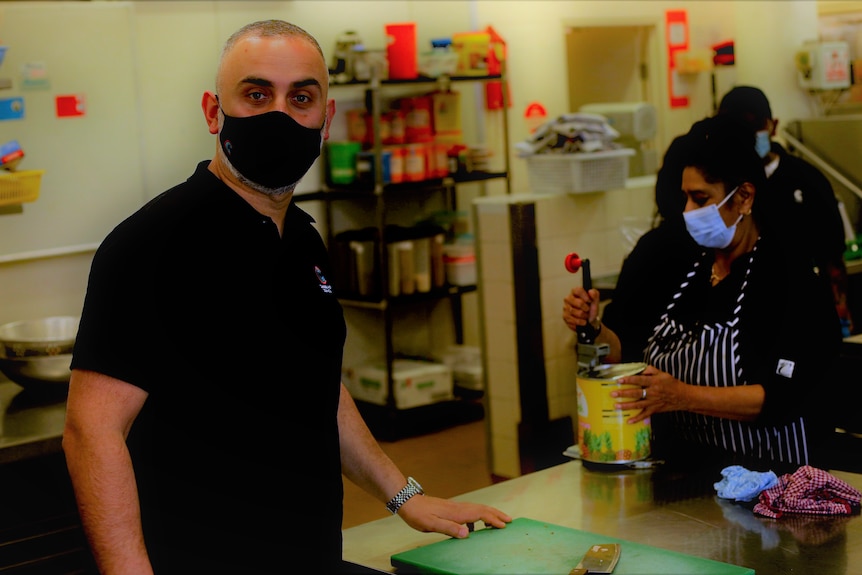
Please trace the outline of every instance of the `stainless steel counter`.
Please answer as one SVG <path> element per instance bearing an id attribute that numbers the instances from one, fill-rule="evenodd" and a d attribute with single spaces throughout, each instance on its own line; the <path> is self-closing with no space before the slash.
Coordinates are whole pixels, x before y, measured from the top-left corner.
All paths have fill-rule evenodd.
<path id="1" fill-rule="evenodd" d="M 46 397 L 35 395 L 9 380 L 1 380 L 0 385 L 0 464 L 7 463 L 44 455 L 59 453 L 61 449 L 61 442 L 65 416 L 65 395 Z"/>
<path id="2" fill-rule="evenodd" d="M 820 575 L 845 575 L 859 573 L 862 562 L 862 520 L 858 517 L 813 517 L 795 516 L 774 520 L 754 515 L 747 507 L 716 498 L 712 484 L 721 477 L 705 478 L 651 470 L 602 472 L 585 469 L 580 461 L 573 461 L 456 497 L 495 506 L 515 517 L 525 517 L 755 569 L 758 575 L 783 575 L 789 573 L 816 573 Z M 389 517 L 344 530 L 344 558 L 355 563 L 394 573 L 388 559 L 392 554 L 445 539 L 442 535 L 417 533 L 397 517 Z M 833 471 L 834 475 L 862 490 L 862 475 Z"/>

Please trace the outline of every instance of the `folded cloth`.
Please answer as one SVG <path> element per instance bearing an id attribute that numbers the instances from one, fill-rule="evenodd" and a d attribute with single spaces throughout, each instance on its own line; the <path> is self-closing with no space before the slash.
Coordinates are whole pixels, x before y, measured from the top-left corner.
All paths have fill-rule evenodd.
<path id="1" fill-rule="evenodd" d="M 721 472 L 723 478 L 714 484 L 717 493 L 720 498 L 741 501 L 752 501 L 764 490 L 778 484 L 778 478 L 773 471 L 761 472 L 751 471 L 739 465 L 733 465 L 724 468 Z"/>
<path id="2" fill-rule="evenodd" d="M 759 497 L 759 501 L 753 508 L 754 513 L 776 519 L 786 513 L 821 515 L 849 515 L 859 511 L 862 493 L 842 480 L 824 470 L 808 466 L 802 466 L 792 474 L 782 475 L 776 485 L 763 491 Z"/>

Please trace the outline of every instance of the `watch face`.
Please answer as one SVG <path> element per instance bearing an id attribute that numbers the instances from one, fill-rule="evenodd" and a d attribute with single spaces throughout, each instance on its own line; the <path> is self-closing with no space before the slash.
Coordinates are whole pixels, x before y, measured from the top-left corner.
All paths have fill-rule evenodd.
<path id="1" fill-rule="evenodd" d="M 414 478 L 410 477 L 408 477 L 408 484 L 411 485 L 417 489 L 419 493 L 424 494 L 424 491 L 422 487 Z"/>

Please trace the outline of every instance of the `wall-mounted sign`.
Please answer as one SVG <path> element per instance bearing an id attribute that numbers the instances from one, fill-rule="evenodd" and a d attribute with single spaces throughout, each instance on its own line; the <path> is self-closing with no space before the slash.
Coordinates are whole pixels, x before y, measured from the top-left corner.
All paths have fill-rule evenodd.
<path id="1" fill-rule="evenodd" d="M 667 10 L 666 15 L 666 41 L 668 52 L 668 80 L 669 102 L 671 108 L 687 107 L 689 105 L 688 88 L 682 81 L 676 68 L 675 60 L 677 52 L 687 52 L 689 45 L 689 30 L 687 20 L 687 12 L 683 10 Z"/>
<path id="2" fill-rule="evenodd" d="M 24 99 L 20 97 L 14 97 L 12 98 L 4 98 L 0 99 L 0 120 L 17 120 L 23 118 L 25 112 Z"/>
<path id="3" fill-rule="evenodd" d="M 547 110 L 540 102 L 532 102 L 525 108 L 524 116 L 528 130 L 532 134 L 543 124 L 547 121 Z"/>
<path id="4" fill-rule="evenodd" d="M 75 117 L 84 116 L 86 112 L 85 97 L 79 93 L 72 95 L 62 95 L 56 97 L 56 113 L 58 118 L 69 117 Z"/>
<path id="5" fill-rule="evenodd" d="M 50 84 L 46 64 L 42 62 L 30 62 L 22 65 L 22 76 L 21 89 L 37 89 L 44 90 L 49 88 Z"/>

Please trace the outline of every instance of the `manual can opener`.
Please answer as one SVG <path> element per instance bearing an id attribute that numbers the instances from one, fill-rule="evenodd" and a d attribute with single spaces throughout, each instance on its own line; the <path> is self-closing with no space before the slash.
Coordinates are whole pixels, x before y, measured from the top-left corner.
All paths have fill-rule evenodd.
<path id="1" fill-rule="evenodd" d="M 603 359 L 611 352 L 608 344 L 599 344 L 595 342 L 597 334 L 595 329 L 588 323 L 577 328 L 577 353 L 579 368 L 579 372 L 589 373 L 594 371 L 599 365 L 603 363 Z M 589 259 L 582 259 L 574 252 L 567 255 L 564 263 L 567 270 L 571 273 L 582 272 L 582 283 L 584 290 L 589 291 L 592 287 Z"/>
<path id="2" fill-rule="evenodd" d="M 621 551 L 620 544 L 612 543 L 608 544 L 600 544 L 592 545 L 575 568 L 570 571 L 568 575 L 585 575 L 594 573 L 603 574 L 608 574 L 612 573 L 620 557 Z"/>

